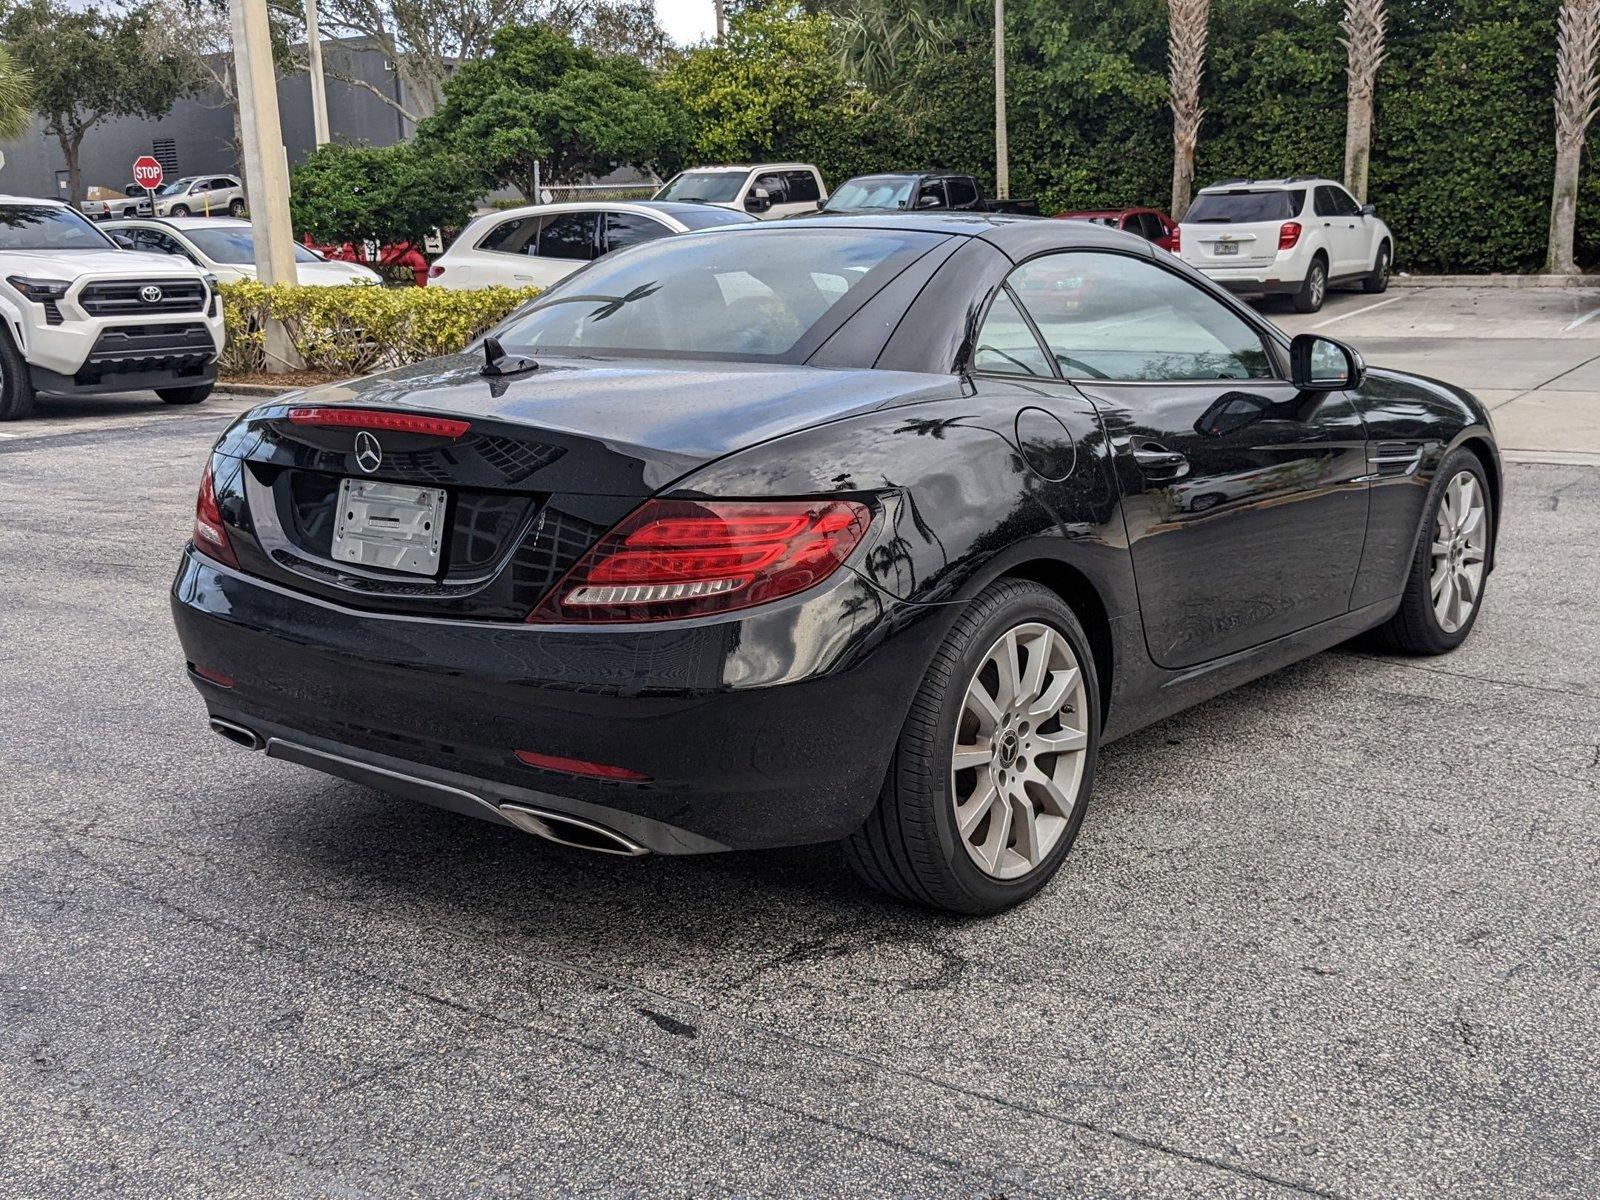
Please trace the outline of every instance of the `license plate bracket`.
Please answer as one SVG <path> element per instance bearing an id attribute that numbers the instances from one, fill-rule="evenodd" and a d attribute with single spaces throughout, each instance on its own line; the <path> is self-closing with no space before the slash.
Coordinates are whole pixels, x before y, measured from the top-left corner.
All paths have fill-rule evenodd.
<path id="1" fill-rule="evenodd" d="M 421 575 L 435 575 L 439 571 L 447 494 L 443 489 L 397 484 L 377 480 L 346 478 L 341 480 L 331 552 L 336 561 Z"/>

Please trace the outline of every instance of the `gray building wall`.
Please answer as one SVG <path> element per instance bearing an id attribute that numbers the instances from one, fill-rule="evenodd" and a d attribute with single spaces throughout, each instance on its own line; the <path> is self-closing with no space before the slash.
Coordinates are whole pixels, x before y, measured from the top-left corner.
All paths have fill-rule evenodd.
<path id="1" fill-rule="evenodd" d="M 156 138 L 174 141 L 177 175 L 239 172 L 233 140 L 233 109 L 215 88 L 180 102 L 158 121 L 119 117 L 96 126 L 86 135 L 81 152 L 82 184 L 86 188 L 97 185 L 119 189 L 131 183 L 131 164 L 139 155 L 151 153 Z M 57 139 L 46 134 L 37 119 L 24 138 L 0 144 L 6 159 L 0 171 L 0 193 L 66 199 L 66 164 Z M 334 139 L 385 145 L 401 140 L 411 132 L 397 112 L 364 88 L 327 78 L 330 131 Z M 314 146 L 308 74 L 300 72 L 278 80 L 278 96 L 283 133 L 291 165 L 300 163 Z M 389 95 L 401 94 L 396 74 L 382 53 L 350 40 L 324 42 L 325 70 L 365 80 Z"/>

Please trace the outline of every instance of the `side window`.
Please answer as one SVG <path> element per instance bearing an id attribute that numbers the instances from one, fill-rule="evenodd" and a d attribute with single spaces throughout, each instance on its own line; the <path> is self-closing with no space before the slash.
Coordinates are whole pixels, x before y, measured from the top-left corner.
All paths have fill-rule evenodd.
<path id="1" fill-rule="evenodd" d="M 529 242 L 536 242 L 537 222 L 531 218 L 514 218 L 498 223 L 478 244 L 478 249 L 513 254 L 534 253 L 533 248 L 529 246 Z"/>
<path id="2" fill-rule="evenodd" d="M 605 244 L 607 252 L 611 252 L 667 235 L 670 231 L 662 224 L 654 219 L 634 214 L 608 211 L 605 216 Z"/>
<path id="3" fill-rule="evenodd" d="M 786 184 L 782 175 L 778 173 L 768 173 L 757 176 L 752 186 L 752 190 L 757 187 L 763 188 L 767 191 L 770 202 L 774 205 L 789 203 Z"/>
<path id="4" fill-rule="evenodd" d="M 1007 289 L 1002 289 L 998 294 L 981 328 L 972 361 L 974 371 L 1051 378 L 1054 374 L 1047 358 L 1032 330 Z"/>
<path id="5" fill-rule="evenodd" d="M 1074 251 L 1043 256 L 1018 267 L 1008 281 L 1067 377 L 1132 382 L 1241 380 L 1275 378 L 1274 364 L 1258 332 L 1223 302 L 1154 263 L 1123 255 Z"/>
<path id="6" fill-rule="evenodd" d="M 1332 195 L 1337 215 L 1344 216 L 1358 216 L 1361 208 L 1350 194 L 1340 187 L 1330 187 L 1329 190 Z"/>
<path id="7" fill-rule="evenodd" d="M 970 178 L 957 176 L 947 179 L 948 198 L 950 207 L 954 209 L 962 209 L 971 207 L 976 204 L 979 198 L 975 183 Z"/>
<path id="8" fill-rule="evenodd" d="M 220 177 L 210 180 L 210 187 L 214 190 L 220 190 L 227 189 L 239 186 L 236 181 L 225 177 Z"/>
<path id="9" fill-rule="evenodd" d="M 202 193 L 210 190 L 211 184 L 209 180 L 206 179 L 197 180 L 190 186 L 189 191 L 191 194 Z"/>
<path id="10" fill-rule="evenodd" d="M 178 256 L 189 257 L 183 247 L 173 237 L 161 232 L 152 230 L 145 233 L 151 250 L 156 252 Z"/>
<path id="11" fill-rule="evenodd" d="M 1333 216 L 1338 215 L 1338 205 L 1333 193 L 1333 189 L 1325 185 L 1315 187 L 1314 191 L 1313 208 L 1314 214 L 1318 216 Z"/>
<path id="12" fill-rule="evenodd" d="M 949 207 L 945 183 L 943 179 L 926 179 L 921 183 L 917 200 L 914 207 L 918 209 L 944 209 Z"/>
<path id="13" fill-rule="evenodd" d="M 1165 236 L 1165 228 L 1159 217 L 1152 213 L 1138 214 L 1139 227 L 1138 231 L 1146 238 L 1153 242 Z"/>
<path id="14" fill-rule="evenodd" d="M 542 258 L 573 259 L 587 261 L 595 257 L 595 239 L 596 213 L 575 212 L 554 214 L 543 219 L 538 238 L 537 256 Z"/>
<path id="15" fill-rule="evenodd" d="M 809 171 L 785 171 L 787 203 L 813 203 L 821 201 L 821 193 L 815 176 Z"/>

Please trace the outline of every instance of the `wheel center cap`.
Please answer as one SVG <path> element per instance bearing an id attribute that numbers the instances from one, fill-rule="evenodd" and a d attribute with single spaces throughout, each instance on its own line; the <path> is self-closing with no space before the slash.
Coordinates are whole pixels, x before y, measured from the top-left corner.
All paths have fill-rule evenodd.
<path id="1" fill-rule="evenodd" d="M 1017 757 L 1018 745 L 1018 740 L 1015 733 L 1007 732 L 1000 742 L 999 751 L 1000 762 L 1004 766 L 1008 767 L 1012 765 Z"/>

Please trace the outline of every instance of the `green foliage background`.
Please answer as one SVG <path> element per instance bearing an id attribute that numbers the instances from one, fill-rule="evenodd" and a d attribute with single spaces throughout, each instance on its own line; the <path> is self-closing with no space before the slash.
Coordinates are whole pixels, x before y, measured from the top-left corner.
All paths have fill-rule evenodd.
<path id="1" fill-rule="evenodd" d="M 1370 197 L 1397 233 L 1399 266 L 1414 271 L 1531 271 L 1543 265 L 1553 172 L 1554 0 L 1390 0 L 1389 53 L 1378 84 Z M 862 171 L 924 167 L 966 170 L 993 184 L 991 4 L 974 0 L 920 0 L 941 35 L 895 62 L 891 77 L 866 86 L 842 67 L 840 28 L 853 12 L 906 0 L 841 0 L 807 7 L 749 0 L 735 16 L 726 46 L 697 48 L 670 68 L 664 84 L 693 118 L 693 161 L 793 158 L 817 162 L 830 186 Z M 1044 210 L 1148 203 L 1164 209 L 1170 200 L 1171 132 L 1165 81 L 1166 8 L 1160 0 L 1009 0 L 1007 26 L 1012 193 L 1037 198 Z M 1345 108 L 1344 50 L 1337 42 L 1342 5 L 1332 0 L 1214 0 L 1203 101 L 1206 111 L 1197 153 L 1197 179 L 1342 173 Z M 1579 262 L 1600 266 L 1600 178 L 1591 153 L 1586 158 L 1577 233 Z"/>

